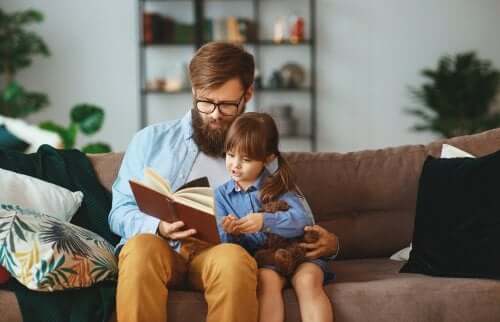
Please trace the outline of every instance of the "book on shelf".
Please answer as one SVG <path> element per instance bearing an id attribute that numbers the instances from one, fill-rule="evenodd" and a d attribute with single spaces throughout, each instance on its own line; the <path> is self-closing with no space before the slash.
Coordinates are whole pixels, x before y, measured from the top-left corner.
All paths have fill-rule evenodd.
<path id="1" fill-rule="evenodd" d="M 213 189 L 209 186 L 208 177 L 202 177 L 188 182 L 173 192 L 169 181 L 163 177 L 151 168 L 145 168 L 144 173 L 144 180 L 138 180 L 134 179 L 128 180 L 138 206 L 140 210 L 146 214 L 167 222 L 183 221 L 185 225 L 184 229 L 194 229 L 198 232 L 193 236 L 201 240 L 214 244 L 220 243 L 215 213 Z"/>

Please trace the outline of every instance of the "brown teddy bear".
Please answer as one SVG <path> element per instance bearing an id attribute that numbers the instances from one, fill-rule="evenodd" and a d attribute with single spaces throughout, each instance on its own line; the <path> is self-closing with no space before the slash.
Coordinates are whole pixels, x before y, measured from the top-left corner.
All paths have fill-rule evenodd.
<path id="1" fill-rule="evenodd" d="M 259 267 L 272 266 L 281 274 L 286 277 L 290 277 L 295 271 L 298 266 L 307 260 L 305 255 L 306 251 L 303 247 L 299 246 L 299 243 L 304 242 L 308 243 L 315 242 L 319 239 L 318 233 L 313 231 L 308 231 L 301 237 L 291 239 L 282 237 L 275 234 L 268 234 L 265 245 L 254 254 Z M 277 200 L 263 204 L 261 211 L 262 212 L 274 213 L 278 211 L 285 211 L 289 209 L 288 204 L 282 200 Z"/>

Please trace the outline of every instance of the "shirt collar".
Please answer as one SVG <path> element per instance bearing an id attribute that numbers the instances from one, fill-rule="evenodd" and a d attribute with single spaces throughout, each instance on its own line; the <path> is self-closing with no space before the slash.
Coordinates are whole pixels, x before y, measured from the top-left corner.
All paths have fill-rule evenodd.
<path id="1" fill-rule="evenodd" d="M 264 168 L 262 172 L 256 180 L 250 185 L 246 191 L 251 192 L 249 191 L 260 190 L 264 184 L 265 179 L 270 175 L 267 169 Z M 228 192 L 241 192 L 243 191 L 236 182 L 232 179 L 231 179 L 228 184 Z"/>

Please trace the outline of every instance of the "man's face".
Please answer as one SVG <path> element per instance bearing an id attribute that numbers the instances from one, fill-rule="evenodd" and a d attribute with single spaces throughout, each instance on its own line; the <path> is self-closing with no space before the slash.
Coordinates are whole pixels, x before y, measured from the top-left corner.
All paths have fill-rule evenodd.
<path id="1" fill-rule="evenodd" d="M 193 121 L 194 139 L 201 151 L 209 155 L 218 157 L 223 154 L 224 140 L 231 123 L 245 110 L 245 105 L 252 95 L 252 89 L 244 90 L 239 79 L 234 78 L 228 81 L 217 89 L 193 91 L 195 101 L 203 101 L 203 105 L 198 102 L 198 108 L 193 108 Z M 220 105 L 212 111 L 210 107 L 214 106 L 210 104 L 213 103 Z M 200 109 L 200 106 L 207 106 L 207 109 Z"/>

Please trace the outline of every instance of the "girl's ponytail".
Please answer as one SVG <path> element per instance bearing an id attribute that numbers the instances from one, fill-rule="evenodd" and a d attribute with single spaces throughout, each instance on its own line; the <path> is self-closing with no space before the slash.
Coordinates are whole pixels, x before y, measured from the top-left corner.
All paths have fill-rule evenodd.
<path id="1" fill-rule="evenodd" d="M 291 168 L 286 160 L 282 157 L 281 153 L 277 152 L 277 156 L 278 167 L 277 171 L 269 176 L 261 189 L 260 195 L 261 201 L 264 204 L 275 200 L 281 195 L 289 191 L 296 191 L 295 179 L 292 174 Z"/>

